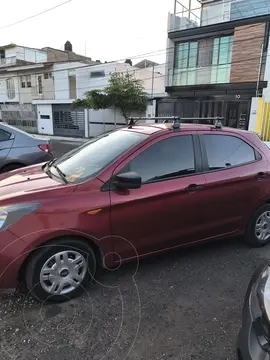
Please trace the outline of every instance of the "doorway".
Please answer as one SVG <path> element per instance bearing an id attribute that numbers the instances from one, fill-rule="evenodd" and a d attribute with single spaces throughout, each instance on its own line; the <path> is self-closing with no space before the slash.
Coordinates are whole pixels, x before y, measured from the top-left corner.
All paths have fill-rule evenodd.
<path id="1" fill-rule="evenodd" d="M 239 107 L 240 103 L 238 102 L 228 102 L 227 104 L 227 108 L 226 117 L 228 126 L 231 127 L 237 128 L 238 126 L 239 111 Z"/>

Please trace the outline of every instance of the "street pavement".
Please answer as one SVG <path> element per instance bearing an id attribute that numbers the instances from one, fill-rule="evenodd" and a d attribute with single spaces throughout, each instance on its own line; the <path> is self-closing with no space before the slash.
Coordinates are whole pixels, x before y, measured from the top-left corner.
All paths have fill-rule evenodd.
<path id="1" fill-rule="evenodd" d="M 83 139 L 79 139 L 73 140 L 68 138 L 59 140 L 60 139 L 51 138 L 51 140 L 53 148 L 53 153 L 55 157 L 58 157 L 71 150 L 77 147 L 85 142 L 85 140 Z"/>
<path id="2" fill-rule="evenodd" d="M 231 239 L 175 251 L 160 256 L 156 256 L 140 261 L 138 266 L 134 263 L 123 265 L 116 271 L 99 271 L 96 282 L 87 288 L 82 296 L 69 302 L 58 304 L 40 304 L 22 293 L 4 295 L 0 296 L 0 359 L 33 360 L 79 360 L 84 359 L 103 360 L 157 360 L 165 359 L 180 360 L 236 360 L 235 351 L 236 337 L 241 324 L 241 314 L 245 292 L 252 274 L 257 267 L 270 257 L 270 246 L 260 249 L 251 249 L 239 239 Z M 60 154 L 78 145 L 55 142 L 55 152 Z"/>

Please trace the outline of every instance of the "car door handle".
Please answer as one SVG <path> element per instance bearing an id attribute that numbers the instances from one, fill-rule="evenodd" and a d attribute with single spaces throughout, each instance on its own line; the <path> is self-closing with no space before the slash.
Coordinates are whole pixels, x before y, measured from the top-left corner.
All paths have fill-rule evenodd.
<path id="1" fill-rule="evenodd" d="M 256 179 L 260 180 L 266 178 L 268 175 L 267 174 L 263 172 L 259 172 L 256 176 Z"/>
<path id="2" fill-rule="evenodd" d="M 187 187 L 186 187 L 185 191 L 190 192 L 192 192 L 202 190 L 204 189 L 204 186 L 195 184 L 191 184 Z"/>

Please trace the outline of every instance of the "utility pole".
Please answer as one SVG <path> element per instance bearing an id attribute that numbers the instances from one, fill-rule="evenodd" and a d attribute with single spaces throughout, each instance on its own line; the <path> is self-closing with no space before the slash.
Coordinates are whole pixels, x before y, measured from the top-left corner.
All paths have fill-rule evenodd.
<path id="1" fill-rule="evenodd" d="M 151 96 L 151 100 L 153 100 L 153 96 L 154 86 L 154 65 L 153 63 L 152 72 L 152 83 Z"/>
<path id="2" fill-rule="evenodd" d="M 261 74 L 262 61 L 263 55 L 263 44 L 262 42 L 261 49 L 260 60 L 259 64 L 258 75 L 257 81 L 256 92 L 256 97 L 258 97 L 259 93 L 259 86 Z"/>

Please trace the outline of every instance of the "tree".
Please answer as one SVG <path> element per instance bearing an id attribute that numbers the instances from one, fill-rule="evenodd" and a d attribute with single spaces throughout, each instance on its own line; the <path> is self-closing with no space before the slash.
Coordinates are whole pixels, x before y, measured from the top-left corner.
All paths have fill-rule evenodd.
<path id="1" fill-rule="evenodd" d="M 84 99 L 78 99 L 73 102 L 72 107 L 73 109 L 81 107 L 86 108 L 95 109 L 93 110 L 107 109 L 113 106 L 120 109 L 121 113 L 128 124 L 128 118 L 132 112 L 137 112 L 141 113 L 145 111 L 147 107 L 148 96 L 144 89 L 141 80 L 136 79 L 134 75 L 128 72 L 126 73 L 112 73 L 109 81 L 109 85 L 102 90 L 98 90 L 86 91 Z"/>

